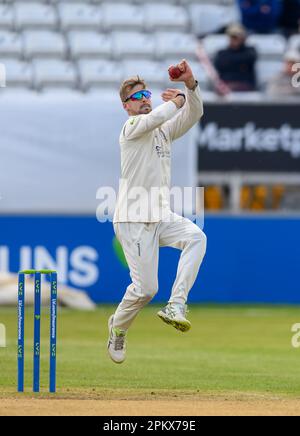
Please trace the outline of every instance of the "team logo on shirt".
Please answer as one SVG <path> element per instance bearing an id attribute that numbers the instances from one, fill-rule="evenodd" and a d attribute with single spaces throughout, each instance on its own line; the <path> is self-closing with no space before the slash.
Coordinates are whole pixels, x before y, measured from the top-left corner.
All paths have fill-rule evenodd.
<path id="1" fill-rule="evenodd" d="M 159 158 L 170 158 L 171 156 L 170 150 L 167 147 L 167 139 L 163 131 L 161 130 L 159 130 L 160 137 L 162 140 L 164 144 L 165 145 L 160 145 L 159 140 L 157 135 L 155 135 L 156 142 L 157 144 L 155 147 L 157 154 Z"/>

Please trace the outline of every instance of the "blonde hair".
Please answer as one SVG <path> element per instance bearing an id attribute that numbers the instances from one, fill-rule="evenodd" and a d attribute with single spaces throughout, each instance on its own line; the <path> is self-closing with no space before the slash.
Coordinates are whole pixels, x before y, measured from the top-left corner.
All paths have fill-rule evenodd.
<path id="1" fill-rule="evenodd" d="M 120 88 L 120 97 L 123 103 L 125 101 L 128 95 L 133 88 L 138 85 L 142 85 L 144 90 L 145 88 L 146 90 L 146 82 L 141 78 L 137 75 L 129 78 L 123 81 Z"/>

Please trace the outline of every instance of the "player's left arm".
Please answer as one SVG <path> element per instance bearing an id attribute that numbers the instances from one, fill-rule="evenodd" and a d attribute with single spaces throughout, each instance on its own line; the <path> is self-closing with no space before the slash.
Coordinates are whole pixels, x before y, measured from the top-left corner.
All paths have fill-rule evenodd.
<path id="1" fill-rule="evenodd" d="M 194 77 L 192 70 L 186 60 L 183 60 L 178 66 L 182 73 L 177 79 L 170 78 L 171 81 L 176 82 L 183 82 L 185 85 L 185 89 L 184 93 L 186 97 L 186 103 L 178 114 L 163 125 L 168 131 L 172 142 L 182 136 L 200 120 L 204 113 L 203 106 L 203 102 L 199 85 Z M 162 97 L 165 102 L 170 100 L 183 91 L 177 89 L 170 89 L 170 88 L 162 93 Z"/>

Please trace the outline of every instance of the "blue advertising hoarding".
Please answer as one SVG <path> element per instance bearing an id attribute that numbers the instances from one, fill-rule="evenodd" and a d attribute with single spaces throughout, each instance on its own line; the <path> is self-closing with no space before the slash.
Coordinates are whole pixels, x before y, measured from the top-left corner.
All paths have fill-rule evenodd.
<path id="1" fill-rule="evenodd" d="M 246 217 L 211 217 L 205 219 L 205 231 L 208 237 L 208 247 L 206 257 L 195 285 L 190 294 L 190 302 L 235 302 L 300 303 L 300 283 L 298 279 L 300 252 L 300 218 Z M 15 272 L 21 269 L 33 267 L 37 269 L 48 268 L 58 270 L 60 282 L 86 291 L 96 303 L 115 302 L 119 301 L 130 281 L 128 270 L 124 264 L 116 247 L 112 223 L 100 223 L 93 217 L 31 217 L 1 216 L 0 221 L 1 230 L 0 245 L 0 270 Z M 160 290 L 154 301 L 167 301 L 175 278 L 177 265 L 180 252 L 173 249 L 161 248 L 159 276 Z"/>

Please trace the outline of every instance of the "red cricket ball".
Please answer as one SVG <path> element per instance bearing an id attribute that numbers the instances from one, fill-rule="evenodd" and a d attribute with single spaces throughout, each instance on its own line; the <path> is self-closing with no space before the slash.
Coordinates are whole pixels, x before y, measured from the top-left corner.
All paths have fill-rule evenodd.
<path id="1" fill-rule="evenodd" d="M 177 79 L 184 73 L 176 66 L 171 66 L 168 71 L 169 71 L 169 74 L 172 79 Z"/>

